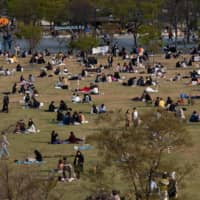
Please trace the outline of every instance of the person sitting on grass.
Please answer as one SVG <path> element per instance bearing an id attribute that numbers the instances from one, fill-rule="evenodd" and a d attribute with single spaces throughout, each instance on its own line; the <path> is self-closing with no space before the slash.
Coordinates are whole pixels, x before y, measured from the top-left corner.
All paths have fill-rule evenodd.
<path id="1" fill-rule="evenodd" d="M 98 114 L 99 112 L 98 108 L 94 103 L 91 108 L 91 109 L 90 113 L 93 114 Z"/>
<path id="2" fill-rule="evenodd" d="M 88 94 L 84 94 L 84 96 L 82 102 L 85 103 L 90 103 L 92 100 L 91 96 Z"/>
<path id="3" fill-rule="evenodd" d="M 16 72 L 23 72 L 23 67 L 19 64 L 17 64 L 16 68 Z"/>
<path id="4" fill-rule="evenodd" d="M 32 102 L 30 106 L 28 107 L 33 108 L 39 108 L 41 104 L 38 100 L 37 101 L 34 95 L 31 97 L 31 102 Z"/>
<path id="5" fill-rule="evenodd" d="M 74 133 L 74 132 L 71 131 L 70 133 L 70 137 L 69 135 L 68 139 L 65 140 L 65 141 L 70 143 L 73 144 L 77 144 L 83 142 L 84 140 L 76 137 Z"/>
<path id="6" fill-rule="evenodd" d="M 63 116 L 63 120 L 62 121 L 64 125 L 72 125 L 73 123 L 73 119 L 70 112 L 65 112 L 67 113 Z"/>
<path id="7" fill-rule="evenodd" d="M 79 114 L 75 111 L 72 116 L 73 125 L 80 125 L 81 123 L 80 119 Z"/>
<path id="8" fill-rule="evenodd" d="M 27 163 L 28 164 L 37 163 L 41 163 L 43 161 L 43 157 L 41 153 L 42 152 L 37 151 L 39 150 L 34 150 L 34 157 L 29 157 L 22 161 L 16 160 L 15 159 L 15 163 L 19 163 L 26 164 Z"/>
<path id="9" fill-rule="evenodd" d="M 42 78 L 47 76 L 47 73 L 45 69 L 41 69 L 40 74 L 39 73 L 38 77 Z"/>
<path id="10" fill-rule="evenodd" d="M 79 94 L 76 94 L 74 92 L 71 99 L 73 103 L 81 103 L 82 101 L 81 96 L 80 98 Z"/>
<path id="11" fill-rule="evenodd" d="M 87 124 L 88 122 L 85 117 L 85 115 L 81 112 L 79 112 L 79 117 L 81 125 L 82 124 Z"/>
<path id="12" fill-rule="evenodd" d="M 48 112 L 55 112 L 56 110 L 56 106 L 53 104 L 56 102 L 52 101 L 51 102 L 48 108 Z"/>
<path id="13" fill-rule="evenodd" d="M 59 122 L 63 121 L 64 115 L 62 111 L 63 110 L 58 109 L 57 114 L 57 121 Z"/>
<path id="14" fill-rule="evenodd" d="M 146 91 L 144 91 L 141 97 L 141 101 L 148 103 L 146 104 L 151 104 L 152 102 L 152 98 L 148 92 Z"/>
<path id="15" fill-rule="evenodd" d="M 54 132 L 56 131 L 54 129 L 51 134 L 51 144 L 60 144 L 60 141 L 58 137 L 59 137 L 58 133 Z"/>
<path id="16" fill-rule="evenodd" d="M 26 129 L 26 126 L 24 120 L 19 120 L 16 124 L 14 131 L 14 133 L 18 134 L 19 133 L 25 133 Z"/>
<path id="17" fill-rule="evenodd" d="M 194 110 L 189 120 L 191 122 L 199 122 L 200 120 L 199 121 L 199 116 L 197 112 L 195 111 Z"/>
<path id="18" fill-rule="evenodd" d="M 103 104 L 100 105 L 98 111 L 99 109 L 99 113 L 106 113 L 106 106 Z"/>
<path id="19" fill-rule="evenodd" d="M 70 83 L 67 78 L 63 77 L 62 76 L 61 88 L 64 89 L 69 89 Z"/>
<path id="20" fill-rule="evenodd" d="M 26 130 L 27 133 L 36 133 L 40 131 L 36 128 L 35 124 L 31 118 L 30 118 L 28 122 L 28 128 Z"/>
<path id="21" fill-rule="evenodd" d="M 59 108 L 58 109 L 62 111 L 67 111 L 72 109 L 70 108 L 68 108 L 67 104 L 62 100 L 61 99 L 59 106 Z"/>

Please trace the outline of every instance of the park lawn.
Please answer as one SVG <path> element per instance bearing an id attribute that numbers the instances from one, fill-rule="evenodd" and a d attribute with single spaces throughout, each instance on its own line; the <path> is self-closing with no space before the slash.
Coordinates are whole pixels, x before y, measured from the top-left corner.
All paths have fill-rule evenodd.
<path id="1" fill-rule="evenodd" d="M 40 130 L 40 133 L 29 135 L 22 135 L 12 134 L 12 128 L 7 130 L 10 143 L 9 149 L 11 157 L 8 163 L 16 167 L 13 161 L 17 159 L 23 159 L 31 155 L 35 149 L 41 150 L 45 158 L 46 163 L 42 165 L 33 167 L 42 172 L 42 175 L 47 176 L 50 170 L 56 168 L 58 159 L 67 155 L 72 163 L 74 158 L 69 155 L 75 155 L 74 145 L 51 145 L 47 143 L 50 141 L 50 134 L 53 129 L 58 132 L 61 139 L 66 139 L 71 131 L 74 131 L 77 136 L 83 138 L 90 134 L 94 134 L 98 131 L 95 122 L 96 117 L 89 114 L 91 105 L 85 104 L 72 104 L 70 101 L 72 92 L 70 91 L 55 89 L 54 86 L 58 78 L 56 75 L 51 78 L 47 77 L 43 78 L 36 78 L 35 85 L 39 92 L 37 99 L 45 104 L 43 108 L 39 110 L 24 109 L 20 106 L 19 101 L 23 97 L 19 94 L 10 96 L 10 111 L 8 114 L 0 113 L 0 130 L 7 129 L 10 125 L 14 125 L 20 119 L 24 119 L 26 123 L 29 118 L 32 118 Z M 123 86 L 120 82 L 114 83 L 99 83 L 101 95 L 97 96 L 92 96 L 94 103 L 98 105 L 102 103 L 106 105 L 108 110 L 123 109 L 124 111 L 129 108 L 138 107 L 139 112 L 145 112 L 152 108 L 147 106 L 143 103 L 130 101 L 134 97 L 141 96 L 144 89 L 143 87 L 131 87 Z M 159 55 L 154 59 L 164 64 L 168 69 L 166 79 L 159 79 L 159 93 L 151 95 L 154 99 L 158 96 L 165 98 L 169 96 L 177 100 L 180 93 L 185 93 L 194 95 L 199 94 L 199 90 L 198 86 L 190 86 L 186 85 L 187 79 L 180 81 L 174 83 L 166 80 L 172 77 L 177 73 L 186 74 L 192 69 L 175 69 L 176 60 L 165 60 Z M 56 101 L 56 106 L 61 99 L 65 100 L 70 107 L 75 111 L 82 111 L 86 114 L 86 118 L 89 122 L 89 124 L 78 126 L 59 126 L 55 123 L 56 113 L 52 113 L 44 112 L 51 100 Z M 85 198 L 89 192 L 84 186 L 91 185 L 83 179 L 72 183 L 59 183 L 56 191 L 64 192 L 65 199 L 76 200 L 80 200 Z M 176 159 L 180 159 L 181 162 L 198 163 L 200 158 L 200 139 L 199 132 L 200 124 L 196 125 L 187 125 L 188 130 L 192 136 L 194 144 L 186 153 L 178 155 Z M 184 189 L 180 188 L 181 193 L 185 193 L 193 200 L 199 200 L 200 196 L 199 188 L 200 184 L 199 180 L 200 172 L 198 167 L 186 180 L 186 186 Z M 2 92 L 10 91 L 14 82 L 19 81 L 20 73 L 15 73 L 14 76 L 6 77 L 0 77 L 0 99 L 4 98 Z M 85 169 L 93 167 L 95 162 L 98 158 L 97 150 L 82 151 L 85 157 Z M 27 78 L 28 74 L 32 74 L 36 77 L 39 73 L 41 66 L 36 65 L 30 66 L 27 59 L 19 59 L 20 63 L 25 66 L 24 77 Z M 82 66 L 73 59 L 68 59 L 66 65 L 69 71 L 73 73 L 80 73 Z M 189 116 L 194 109 L 199 110 L 200 100 L 196 100 L 194 106 L 187 106 L 187 110 L 186 115 Z M 80 80 L 80 87 L 88 86 L 90 82 L 95 79 L 95 74 L 85 80 Z M 112 185 L 123 192 L 126 186 L 121 184 L 119 178 Z M 17 65 L 7 65 L 1 57 L 0 64 L 9 68 L 13 68 Z M 74 90 L 77 86 L 77 81 L 71 81 L 71 89 Z M 140 76 L 140 74 L 121 74 L 127 78 L 134 76 Z M 106 63 L 106 59 L 102 57 L 99 59 L 102 63 Z M 115 63 L 119 62 L 123 64 L 123 60 L 117 59 Z M 106 72 L 113 72 L 111 69 Z M 26 166 L 19 166 L 23 168 Z"/>

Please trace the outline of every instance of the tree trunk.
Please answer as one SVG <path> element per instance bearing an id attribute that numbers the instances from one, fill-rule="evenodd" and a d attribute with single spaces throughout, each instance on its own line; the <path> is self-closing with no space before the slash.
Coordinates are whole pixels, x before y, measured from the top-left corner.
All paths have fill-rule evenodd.
<path id="1" fill-rule="evenodd" d="M 175 47 L 177 47 L 178 33 L 178 29 L 177 25 L 178 27 L 177 22 L 177 18 L 175 16 L 175 27 L 174 25 L 175 31 Z"/>
<path id="2" fill-rule="evenodd" d="M 137 40 L 137 33 L 134 32 L 133 34 L 134 42 L 134 47 L 137 48 L 138 47 Z"/>

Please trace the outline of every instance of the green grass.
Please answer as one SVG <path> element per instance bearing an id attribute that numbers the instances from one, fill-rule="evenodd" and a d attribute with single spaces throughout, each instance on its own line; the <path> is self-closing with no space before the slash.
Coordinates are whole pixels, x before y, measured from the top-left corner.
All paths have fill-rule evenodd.
<path id="1" fill-rule="evenodd" d="M 73 146 L 75 145 L 51 145 L 47 143 L 50 141 L 50 134 L 52 130 L 56 130 L 59 134 L 60 138 L 64 139 L 68 137 L 70 131 L 74 131 L 78 137 L 84 137 L 90 134 L 95 134 L 96 132 L 95 116 L 88 114 L 90 110 L 90 105 L 80 104 L 72 104 L 70 100 L 72 92 L 63 90 L 55 90 L 54 85 L 58 77 L 54 76 L 53 78 L 36 78 L 36 82 L 35 85 L 39 92 L 39 96 L 37 99 L 45 103 L 45 107 L 39 110 L 24 109 L 20 106 L 19 101 L 22 97 L 20 94 L 10 96 L 10 111 L 8 114 L 0 113 L 0 129 L 3 129 L 7 127 L 11 124 L 15 124 L 19 119 L 23 119 L 27 122 L 28 118 L 32 118 L 41 132 L 39 133 L 31 135 L 9 134 L 8 138 L 11 144 L 9 147 L 11 157 L 8 163 L 13 164 L 14 159 L 23 159 L 31 155 L 35 149 L 40 150 L 44 156 L 48 157 L 45 164 L 37 167 L 38 170 L 43 171 L 43 170 L 47 171 L 56 168 L 58 158 L 57 155 L 74 155 L 75 153 Z M 149 109 L 145 107 L 143 103 L 130 101 L 132 97 L 141 96 L 144 88 L 140 87 L 125 87 L 118 83 L 101 83 L 99 84 L 102 95 L 98 96 L 92 96 L 94 103 L 98 104 L 105 103 L 108 110 L 121 108 L 124 110 L 138 106 L 139 113 Z M 73 110 L 82 111 L 86 113 L 86 118 L 89 122 L 89 124 L 78 126 L 63 126 L 61 127 L 51 121 L 56 118 L 56 113 L 52 113 L 44 112 L 51 100 L 55 100 L 57 105 L 60 99 L 64 99 Z M 177 99 L 180 93 L 199 94 L 198 87 L 192 87 L 185 84 L 188 80 L 179 81 L 175 83 L 161 79 L 159 80 L 160 86 L 158 94 L 153 94 L 153 99 L 157 96 L 165 98 L 170 95 L 173 99 Z M 176 159 L 183 159 L 189 162 L 200 162 L 200 146 L 199 125 L 188 125 L 187 128 L 192 135 L 194 145 L 185 153 Z M 85 199 L 84 198 L 88 192 L 84 189 L 85 180 L 82 179 L 79 181 L 71 183 L 63 183 L 59 184 L 57 190 L 60 191 L 65 191 L 66 199 L 75 200 Z M 187 179 L 187 186 L 184 190 L 190 197 L 193 200 L 199 200 L 200 196 L 200 190 L 199 192 L 200 183 L 199 181 L 200 171 L 198 167 Z M 10 91 L 14 82 L 19 80 L 21 73 L 17 73 L 11 77 L 0 77 L 0 99 L 4 98 L 1 92 Z M 182 74 L 186 74 L 191 70 L 174 70 L 176 60 L 172 61 L 163 60 L 159 55 L 156 59 L 164 64 L 169 69 L 167 72 L 167 79 L 179 72 Z M 86 162 L 85 161 L 86 168 L 91 167 L 98 156 L 95 149 L 83 152 Z M 39 73 L 40 66 L 29 67 L 28 60 L 26 59 L 19 62 L 24 66 L 29 68 L 22 73 L 27 78 L 29 73 L 33 73 L 36 77 Z M 82 67 L 73 60 L 68 59 L 66 65 L 69 70 L 74 73 L 79 73 Z M 194 107 L 187 107 L 187 117 L 194 109 L 199 110 L 200 100 L 196 100 Z M 88 85 L 96 77 L 94 76 L 83 81 L 80 81 L 80 87 Z M 12 68 L 16 65 L 7 65 L 1 57 L 0 64 L 9 68 Z M 75 81 L 71 82 L 71 89 L 76 89 L 77 82 Z M 134 74 L 122 74 L 127 78 L 136 75 Z M 101 62 L 105 64 L 105 58 L 100 58 Z M 120 184 L 115 187 L 121 188 L 125 188 Z M 119 58 L 116 62 L 122 62 Z M 70 158 L 71 163 L 74 158 Z M 112 70 L 108 70 L 107 72 L 112 72 Z M 43 175 L 47 175 L 46 171 Z M 182 193 L 182 188 L 179 189 Z"/>

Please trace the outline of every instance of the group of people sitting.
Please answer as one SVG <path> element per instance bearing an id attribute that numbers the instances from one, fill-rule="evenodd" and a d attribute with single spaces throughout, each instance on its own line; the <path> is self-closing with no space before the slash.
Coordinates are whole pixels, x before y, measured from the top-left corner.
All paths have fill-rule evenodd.
<path id="1" fill-rule="evenodd" d="M 72 132 L 71 130 L 70 135 L 67 139 L 63 140 L 62 141 L 59 137 L 59 135 L 54 129 L 51 133 L 51 142 L 49 143 L 54 144 L 78 144 L 84 142 L 84 139 L 79 138 L 75 136 L 74 132 Z"/>
<path id="2" fill-rule="evenodd" d="M 57 120 L 60 126 L 61 125 L 76 125 L 87 124 L 88 122 L 85 117 L 85 116 L 82 112 L 78 112 L 74 111 L 73 114 L 69 111 L 68 111 L 65 113 L 64 113 L 60 110 L 58 110 L 57 113 Z"/>
<path id="3" fill-rule="evenodd" d="M 115 81 L 119 81 L 121 78 L 119 74 L 119 72 L 115 72 L 114 74 L 108 74 L 106 75 L 105 73 L 97 74 L 96 78 L 95 79 L 96 84 L 97 83 L 102 82 L 106 82 L 110 83 Z"/>
<path id="4" fill-rule="evenodd" d="M 31 108 L 36 109 L 41 108 L 44 104 L 41 102 L 40 102 L 37 100 L 35 95 L 34 94 L 30 94 L 30 93 L 31 92 L 27 91 L 23 98 L 24 99 L 20 102 L 24 105 L 25 108 Z"/>
<path id="5" fill-rule="evenodd" d="M 71 101 L 74 103 L 90 103 L 92 100 L 91 95 L 86 93 L 86 94 L 83 95 L 83 99 L 79 94 L 76 93 L 73 93 L 72 98 L 71 96 Z"/>
<path id="6" fill-rule="evenodd" d="M 29 74 L 28 79 L 27 81 L 23 76 L 24 75 L 21 75 L 19 83 L 15 82 L 12 87 L 12 94 L 16 94 L 16 92 L 21 93 L 19 94 L 23 94 L 25 95 L 27 93 L 31 94 L 29 95 L 33 95 L 37 96 L 38 94 L 38 92 L 33 83 L 35 80 L 34 76 L 31 74 Z"/>
<path id="7" fill-rule="evenodd" d="M 16 134 L 24 134 L 35 133 L 40 132 L 40 130 L 36 128 L 36 126 L 32 119 L 29 119 L 28 124 L 27 122 L 27 127 L 26 125 L 24 121 L 25 120 L 20 119 L 22 120 L 17 121 L 15 128 L 13 132 Z"/>
<path id="8" fill-rule="evenodd" d="M 9 76 L 13 74 L 14 72 L 14 70 L 9 70 L 8 68 L 4 68 L 2 65 L 0 68 L 0 75 L 5 76 Z"/>
<path id="9" fill-rule="evenodd" d="M 152 78 L 151 76 L 147 76 L 145 79 L 143 76 L 138 77 L 140 78 L 135 77 L 129 78 L 127 82 L 123 83 L 121 83 L 125 86 L 150 86 L 155 85 L 153 86 L 157 85 L 157 81 L 152 79 Z"/>
<path id="10" fill-rule="evenodd" d="M 187 60 L 185 57 L 182 61 L 178 61 L 176 64 L 176 68 L 186 68 L 190 66 L 192 66 L 192 59 Z"/>
<path id="11" fill-rule="evenodd" d="M 94 103 L 91 107 L 90 113 L 93 114 L 97 114 L 106 113 L 107 112 L 107 108 L 106 108 L 105 104 L 100 104 L 102 105 L 96 106 Z"/>
<path id="12" fill-rule="evenodd" d="M 43 53 L 39 53 L 37 52 L 33 54 L 29 62 L 31 64 L 44 64 L 45 63 L 44 54 Z"/>
<path id="13" fill-rule="evenodd" d="M 166 71 L 163 65 L 159 62 L 160 63 L 155 63 L 155 65 L 153 66 L 149 65 L 147 68 L 147 74 L 150 74 L 155 77 L 163 78 L 165 76 L 166 72 Z"/>
<path id="14" fill-rule="evenodd" d="M 68 106 L 64 100 L 60 100 L 59 105 L 60 106 L 57 106 L 55 105 L 55 101 L 51 101 L 51 103 L 49 105 L 47 112 L 57 112 L 58 110 L 63 111 L 69 111 L 73 110 L 69 107 Z"/>

